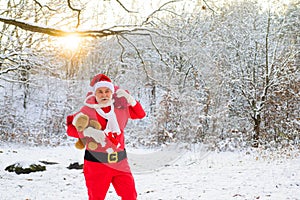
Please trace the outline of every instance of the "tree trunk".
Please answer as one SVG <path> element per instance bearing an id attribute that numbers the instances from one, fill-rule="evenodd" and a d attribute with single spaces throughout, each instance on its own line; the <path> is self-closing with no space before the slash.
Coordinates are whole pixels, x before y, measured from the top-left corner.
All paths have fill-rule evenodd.
<path id="1" fill-rule="evenodd" d="M 261 120 L 261 116 L 259 115 L 258 114 L 256 118 L 254 118 L 254 134 L 252 138 L 253 141 L 252 144 L 253 147 L 257 148 L 259 144 L 260 128 Z"/>

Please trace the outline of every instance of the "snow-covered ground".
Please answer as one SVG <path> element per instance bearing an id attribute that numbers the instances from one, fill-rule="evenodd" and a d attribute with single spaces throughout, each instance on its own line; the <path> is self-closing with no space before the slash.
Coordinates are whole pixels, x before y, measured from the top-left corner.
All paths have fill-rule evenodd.
<path id="1" fill-rule="evenodd" d="M 201 199 L 208 200 L 243 200 L 247 199 L 296 200 L 300 200 L 300 158 L 296 152 L 283 158 L 268 154 L 260 154 L 253 152 L 243 152 L 209 153 L 199 149 L 192 151 L 184 151 L 180 149 L 155 150 L 136 150 L 128 149 L 129 157 L 136 183 L 139 200 L 174 200 L 178 199 L 195 200 Z M 0 145 L 0 200 L 7 200 L 30 200 L 51 200 L 70 199 L 83 200 L 88 199 L 82 170 L 71 170 L 67 169 L 70 163 L 83 162 L 83 151 L 76 150 L 73 146 L 50 147 L 32 147 L 16 145 Z M 13 164 L 17 162 L 43 164 L 38 161 L 49 161 L 59 163 L 54 165 L 46 165 L 47 171 L 18 175 L 4 170 L 6 166 Z M 107 200 L 119 199 L 111 186 L 107 196 Z"/>

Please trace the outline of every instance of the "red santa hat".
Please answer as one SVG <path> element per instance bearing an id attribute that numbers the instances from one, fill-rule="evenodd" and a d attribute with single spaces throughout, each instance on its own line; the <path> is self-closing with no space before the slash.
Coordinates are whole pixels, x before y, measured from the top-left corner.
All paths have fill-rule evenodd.
<path id="1" fill-rule="evenodd" d="M 106 75 L 102 74 L 98 74 L 91 80 L 90 85 L 93 92 L 94 94 L 96 90 L 101 87 L 105 87 L 109 88 L 112 92 L 113 94 L 115 90 L 114 91 L 114 86 L 111 81 Z"/>

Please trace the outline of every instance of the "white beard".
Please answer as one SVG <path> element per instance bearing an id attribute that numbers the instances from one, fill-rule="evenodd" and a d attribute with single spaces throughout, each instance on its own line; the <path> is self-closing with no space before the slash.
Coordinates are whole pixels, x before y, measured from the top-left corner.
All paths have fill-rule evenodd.
<path id="1" fill-rule="evenodd" d="M 113 102 L 112 99 L 111 97 L 108 102 L 103 104 L 104 103 L 100 103 L 98 102 L 102 102 L 96 98 L 97 101 L 100 108 L 102 108 L 106 107 L 111 106 Z"/>

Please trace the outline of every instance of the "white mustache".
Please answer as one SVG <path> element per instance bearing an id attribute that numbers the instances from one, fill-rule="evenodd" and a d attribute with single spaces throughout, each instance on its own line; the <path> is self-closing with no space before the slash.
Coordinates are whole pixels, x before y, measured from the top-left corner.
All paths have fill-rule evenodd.
<path id="1" fill-rule="evenodd" d="M 100 106 L 100 107 L 104 107 L 109 106 L 112 104 L 112 95 L 111 97 L 107 97 L 97 98 L 96 96 L 96 100 Z M 108 101 L 105 103 L 101 103 L 104 101 Z"/>
<path id="2" fill-rule="evenodd" d="M 109 100 L 109 98 L 100 98 L 101 102 L 103 100 Z"/>
<path id="3" fill-rule="evenodd" d="M 105 98 L 109 100 L 105 103 L 101 103 L 101 101 L 98 102 L 98 104 L 100 107 L 100 108 L 104 107 L 111 106 L 113 102 L 112 101 L 111 99 Z M 103 99 L 102 97 L 101 99 Z"/>

